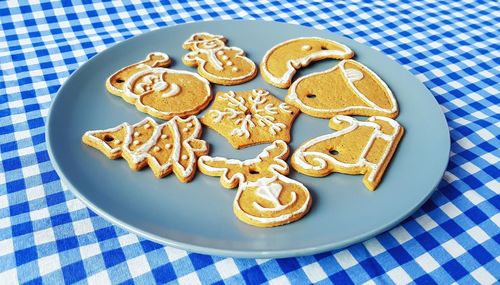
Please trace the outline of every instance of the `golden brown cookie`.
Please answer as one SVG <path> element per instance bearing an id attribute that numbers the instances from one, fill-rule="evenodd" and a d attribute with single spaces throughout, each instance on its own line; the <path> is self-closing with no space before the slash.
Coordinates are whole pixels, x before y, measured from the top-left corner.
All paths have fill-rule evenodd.
<path id="1" fill-rule="evenodd" d="M 293 154 L 291 164 L 294 169 L 306 175 L 320 177 L 335 172 L 350 174 L 364 174 L 363 182 L 368 189 L 375 190 L 380 182 L 404 132 L 403 127 L 393 119 L 377 116 L 371 117 L 366 121 L 359 121 L 355 118 L 342 115 L 331 118 L 329 126 L 337 131 L 331 134 L 324 135 L 310 140 L 302 144 Z"/>
<path id="2" fill-rule="evenodd" d="M 214 102 L 208 111 L 201 119 L 202 123 L 213 129 L 225 137 L 233 147 L 237 149 L 257 144 L 272 142 L 279 139 L 290 143 L 290 129 L 295 118 L 300 113 L 298 109 L 281 101 L 263 89 L 255 89 L 250 91 L 232 92 L 234 91 L 222 92 L 218 92 Z"/>
<path id="3" fill-rule="evenodd" d="M 293 77 L 299 68 L 308 66 L 312 62 L 324 59 L 346 59 L 354 57 L 354 52 L 348 47 L 335 41 L 316 37 L 305 37 L 301 38 L 297 38 L 286 41 L 279 44 L 270 49 L 265 55 L 262 60 L 260 66 L 262 77 L 270 84 L 280 88 L 289 88 Z"/>
<path id="4" fill-rule="evenodd" d="M 149 165 L 156 177 L 161 178 L 173 172 L 181 182 L 189 182 L 196 172 L 197 157 L 208 154 L 208 145 L 205 141 L 200 139 L 202 130 L 200 122 L 194 115 L 186 119 L 175 117 L 169 121 L 159 125 L 152 119 L 148 117 L 137 124 L 131 125 L 124 123 L 114 128 L 104 130 L 88 131 L 82 136 L 82 141 L 86 144 L 99 150 L 112 160 L 121 157 L 127 160 L 130 168 L 137 170 Z"/>
<path id="5" fill-rule="evenodd" d="M 354 60 L 343 60 L 332 68 L 325 71 L 310 74 L 297 79 L 288 90 L 288 94 L 285 98 L 286 102 L 297 107 L 303 112 L 314 117 L 327 118 L 338 115 L 388 116 L 386 117 L 394 118 L 398 116 L 399 112 L 397 103 L 391 91 L 384 81 L 366 66 Z"/>
<path id="6" fill-rule="evenodd" d="M 291 223 L 303 217 L 309 211 L 312 201 L 309 191 L 303 184 L 285 176 L 289 173 L 289 168 L 285 160 L 290 152 L 287 145 L 283 140 L 277 140 L 267 147 L 256 158 L 243 161 L 218 157 L 203 156 L 199 158 L 198 167 L 202 173 L 212 176 L 220 176 L 221 184 L 227 188 L 233 188 L 239 185 L 237 193 L 233 203 L 233 211 L 240 220 L 248 224 L 261 227 L 273 227 Z"/>
<path id="7" fill-rule="evenodd" d="M 158 67 L 168 67 L 172 62 L 168 55 L 164 53 L 158 52 L 152 52 L 147 55 L 145 59 L 141 61 L 125 67 L 119 70 L 110 76 L 106 81 L 106 88 L 112 95 L 122 96 L 123 94 L 125 83 L 132 75 L 140 71 L 151 68 Z M 129 98 L 123 98 L 128 102 L 133 104 L 134 102 L 127 100 Z"/>
<path id="8" fill-rule="evenodd" d="M 183 63 L 187 65 L 196 67 L 199 74 L 211 82 L 224 85 L 237 85 L 249 81 L 255 77 L 257 73 L 257 69 L 255 63 L 245 56 L 245 52 L 237 47 L 226 47 L 226 39 L 220 35 L 215 35 L 208 33 L 195 33 L 183 44 L 183 48 L 191 51 L 183 57 Z"/>
<path id="9" fill-rule="evenodd" d="M 210 83 L 204 78 L 195 73 L 185 71 L 159 67 L 157 66 L 168 66 L 171 62 L 169 57 L 165 54 L 156 52 L 149 54 L 145 60 L 126 67 L 111 75 L 106 82 L 106 87 L 109 92 L 122 98 L 129 103 L 135 105 L 137 109 L 152 116 L 166 120 L 178 116 L 183 118 L 197 114 L 205 108 L 210 102 L 212 98 Z"/>

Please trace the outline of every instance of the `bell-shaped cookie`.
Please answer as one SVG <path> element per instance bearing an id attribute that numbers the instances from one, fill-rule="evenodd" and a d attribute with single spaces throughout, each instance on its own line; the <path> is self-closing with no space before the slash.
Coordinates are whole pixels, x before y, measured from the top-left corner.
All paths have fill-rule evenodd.
<path id="1" fill-rule="evenodd" d="M 297 107 L 303 112 L 314 117 L 325 118 L 330 118 L 336 115 L 385 116 L 391 118 L 396 118 L 399 113 L 397 103 L 391 91 L 385 82 L 369 68 L 358 62 L 353 60 L 343 60 L 332 68 L 325 71 L 313 73 L 302 77 L 296 80 L 289 89 L 288 94 L 285 98 L 286 102 Z"/>

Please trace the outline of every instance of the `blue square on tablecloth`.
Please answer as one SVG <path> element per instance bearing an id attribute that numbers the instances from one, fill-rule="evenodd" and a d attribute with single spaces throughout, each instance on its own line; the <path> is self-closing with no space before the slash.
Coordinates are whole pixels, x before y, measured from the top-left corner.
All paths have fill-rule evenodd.
<path id="1" fill-rule="evenodd" d="M 67 265 L 63 267 L 62 268 L 65 283 L 73 283 L 83 279 L 86 277 L 85 270 L 83 263 L 83 262 L 80 261 L 78 262 Z"/>
<path id="2" fill-rule="evenodd" d="M 157 283 L 165 283 L 173 280 L 177 278 L 177 277 L 173 268 L 171 264 L 169 263 L 168 263 L 164 265 L 156 268 L 152 270 L 153 275 Z"/>
<path id="3" fill-rule="evenodd" d="M 27 248 L 15 251 L 16 265 L 19 266 L 37 259 L 38 257 L 36 245 L 32 247 Z"/>
<path id="4" fill-rule="evenodd" d="M 102 253 L 105 264 L 107 268 L 111 267 L 115 265 L 125 261 L 126 259 L 123 250 L 120 248 L 108 251 Z"/>

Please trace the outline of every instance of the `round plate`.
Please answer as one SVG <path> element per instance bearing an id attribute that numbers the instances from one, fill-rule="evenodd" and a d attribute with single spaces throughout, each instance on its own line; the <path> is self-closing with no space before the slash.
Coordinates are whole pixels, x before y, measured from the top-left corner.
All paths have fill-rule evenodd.
<path id="1" fill-rule="evenodd" d="M 441 179 L 447 164 L 450 145 L 447 125 L 439 106 L 430 92 L 418 80 L 402 67 L 381 53 L 354 41 L 332 33 L 299 26 L 272 22 L 250 21 L 219 21 L 186 24 L 156 30 L 130 39 L 101 52 L 82 66 L 66 81 L 53 101 L 47 125 L 47 144 L 52 163 L 63 181 L 93 211 L 121 227 L 154 241 L 191 251 L 207 254 L 238 257 L 271 258 L 307 255 L 342 247 L 364 240 L 393 227 L 419 207 L 431 194 Z M 313 203 L 309 214 L 297 222 L 276 228 L 257 228 L 241 222 L 233 215 L 232 204 L 236 191 L 223 189 L 217 177 L 210 177 L 198 173 L 191 183 L 182 184 L 172 174 L 163 179 L 156 179 L 148 168 L 135 172 L 130 169 L 124 159 L 109 160 L 100 152 L 83 144 L 81 138 L 85 131 L 113 127 L 123 122 L 136 123 L 146 116 L 121 98 L 109 94 L 105 89 L 105 79 L 118 69 L 141 60 L 151 51 L 167 52 L 174 61 L 172 68 L 196 72 L 194 68 L 184 66 L 180 60 L 187 51 L 182 49 L 182 43 L 195 32 L 207 32 L 224 35 L 229 41 L 227 45 L 241 47 L 254 62 L 259 63 L 266 51 L 278 43 L 295 37 L 316 36 L 331 39 L 349 46 L 356 54 L 355 58 L 376 72 L 390 87 L 399 103 L 400 115 L 397 119 L 407 130 L 382 182 L 374 193 L 363 187 L 361 175 L 332 174 L 323 178 L 308 177 L 292 170 L 290 177 L 304 183 L 312 193 Z M 300 114 L 292 127 L 293 140 L 290 145 L 292 151 L 307 139 L 333 132 L 328 127 L 328 121 Z M 211 155 L 241 159 L 254 158 L 267 145 L 259 145 L 241 150 L 234 150 L 224 138 L 205 126 L 203 137 L 211 146 Z M 283 100 L 288 90 L 275 88 L 265 82 L 260 75 L 248 83 L 230 87 L 213 85 L 214 93 L 223 90 L 249 90 L 261 86 Z M 335 64 L 335 60 L 326 60 L 303 69 L 296 77 L 309 73 L 324 70 Z"/>

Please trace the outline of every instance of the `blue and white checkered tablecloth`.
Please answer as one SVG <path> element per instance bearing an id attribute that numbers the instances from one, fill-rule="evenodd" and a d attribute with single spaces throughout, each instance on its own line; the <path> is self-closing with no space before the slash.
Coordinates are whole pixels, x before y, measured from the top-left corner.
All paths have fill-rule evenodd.
<path id="1" fill-rule="evenodd" d="M 27 5 L 9 1 L 0 4 L 0 284 L 27 283 L 32 284 L 51 283 L 163 283 L 171 281 L 187 284 L 208 283 L 272 283 L 276 284 L 320 282 L 345 284 L 354 283 L 447 283 L 494 284 L 500 277 L 500 197 L 499 171 L 500 143 L 500 4 L 496 1 L 351 1 L 338 0 L 333 3 L 305 1 L 290 3 L 278 1 L 210 1 L 206 3 L 192 1 L 171 3 L 161 2 L 124 4 L 118 1 L 86 4 L 55 1 Z M 404 66 L 429 88 L 440 104 L 448 122 L 452 143 L 449 166 L 438 189 L 428 202 L 399 226 L 370 240 L 340 250 L 299 258 L 259 260 L 226 258 L 196 254 L 148 241 L 114 226 L 88 209 L 63 186 L 48 157 L 45 138 L 45 121 L 50 104 L 58 89 L 68 76 L 91 57 L 115 43 L 148 31 L 187 22 L 242 18 L 293 23 L 337 32 L 383 52 Z"/>

